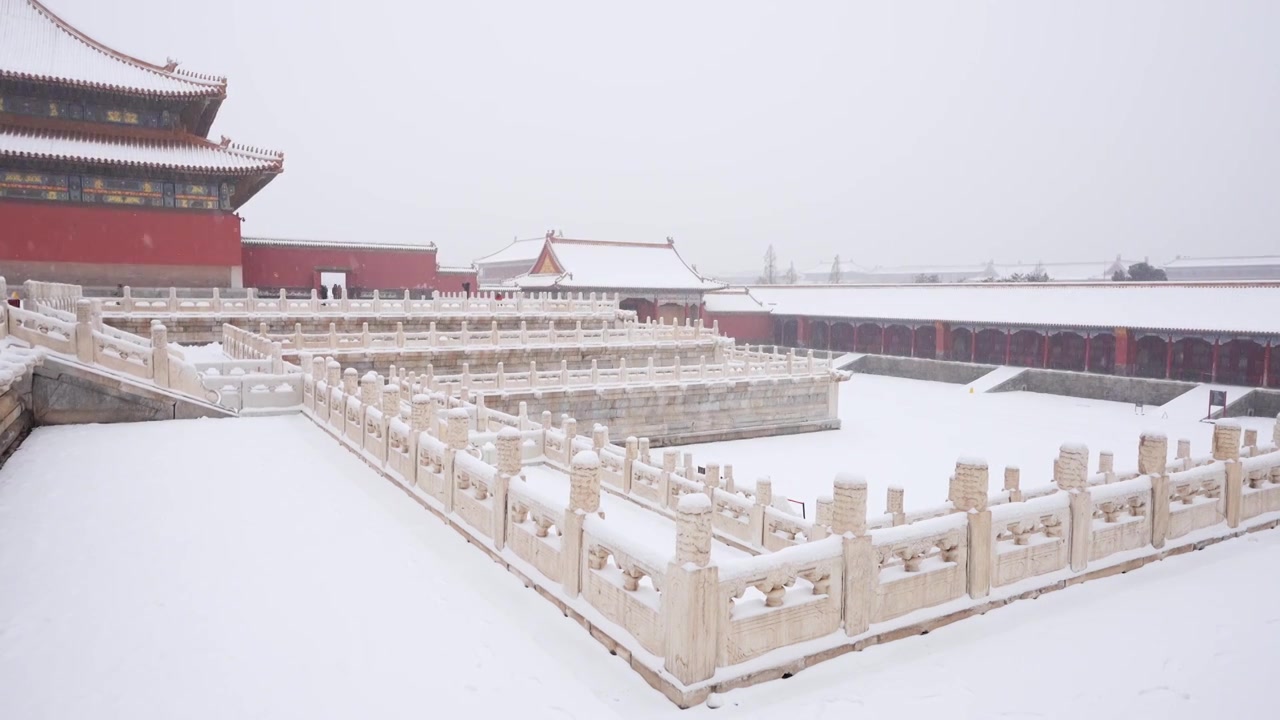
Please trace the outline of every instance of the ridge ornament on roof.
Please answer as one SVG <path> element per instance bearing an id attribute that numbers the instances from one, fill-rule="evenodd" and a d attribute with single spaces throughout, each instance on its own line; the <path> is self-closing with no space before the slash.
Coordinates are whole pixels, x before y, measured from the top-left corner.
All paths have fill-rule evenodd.
<path id="1" fill-rule="evenodd" d="M 62 19 L 37 0 L 0 0 L 0 78 L 52 83 L 149 97 L 225 98 L 227 81 L 225 77 L 179 70 L 178 62 L 170 58 L 165 65 L 156 65 L 115 50 L 83 33 Z"/>

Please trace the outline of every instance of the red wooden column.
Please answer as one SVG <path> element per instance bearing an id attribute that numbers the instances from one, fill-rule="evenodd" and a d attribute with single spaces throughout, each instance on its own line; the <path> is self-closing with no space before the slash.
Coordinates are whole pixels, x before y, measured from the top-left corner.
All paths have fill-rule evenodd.
<path id="1" fill-rule="evenodd" d="M 1045 331 L 1043 336 L 1042 361 L 1042 367 L 1047 369 L 1049 356 L 1050 344 L 1050 336 L 1048 331 Z"/>
<path id="2" fill-rule="evenodd" d="M 1165 379 L 1170 379 L 1171 377 L 1172 354 L 1174 342 L 1172 336 L 1169 336 L 1167 340 L 1166 351 L 1166 372 Z"/>
<path id="3" fill-rule="evenodd" d="M 1011 333 L 1009 329 L 1006 329 L 1006 340 L 1004 356 L 1004 365 L 1010 365 L 1011 345 Z"/>
<path id="4" fill-rule="evenodd" d="M 1220 339 L 1216 338 L 1215 337 L 1212 354 L 1211 377 L 1211 382 L 1217 382 L 1220 350 Z"/>
<path id="5" fill-rule="evenodd" d="M 935 359 L 945 360 L 950 359 L 951 341 L 949 324 L 939 321 L 935 321 Z"/>
<path id="6" fill-rule="evenodd" d="M 1084 371 L 1089 373 L 1090 369 L 1091 343 L 1091 333 L 1087 332 L 1085 339 L 1086 341 L 1084 351 L 1085 356 L 1084 359 Z"/>
<path id="7" fill-rule="evenodd" d="M 885 355 L 886 341 L 886 332 L 887 326 L 880 325 L 881 334 L 880 355 Z"/>
<path id="8" fill-rule="evenodd" d="M 1115 343 L 1114 356 L 1114 362 L 1115 374 L 1126 376 L 1130 374 L 1129 369 L 1130 356 L 1129 335 L 1127 328 L 1115 328 L 1114 333 Z"/>
<path id="9" fill-rule="evenodd" d="M 910 357 L 914 358 L 916 353 L 916 334 L 919 327 L 911 327 L 911 336 Z"/>
<path id="10" fill-rule="evenodd" d="M 1271 341 L 1269 338 L 1264 348 L 1263 370 L 1261 387 L 1268 387 L 1269 383 L 1269 372 L 1271 356 Z"/>

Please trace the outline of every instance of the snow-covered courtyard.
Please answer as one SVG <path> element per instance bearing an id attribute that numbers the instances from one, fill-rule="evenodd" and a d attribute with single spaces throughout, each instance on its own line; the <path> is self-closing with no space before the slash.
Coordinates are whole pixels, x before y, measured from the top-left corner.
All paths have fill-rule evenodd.
<path id="1" fill-rule="evenodd" d="M 857 374 L 839 386 L 841 428 L 835 431 L 683 446 L 682 452 L 692 452 L 699 463 L 733 464 L 735 477 L 747 484 L 762 476 L 772 477 L 774 492 L 805 503 L 812 512 L 814 498 L 831 494 L 832 479 L 837 472 L 853 472 L 866 476 L 874 509 L 881 509 L 888 486 L 904 487 L 907 509 L 936 505 L 946 499 L 948 479 L 959 456 L 976 456 L 986 459 L 993 471 L 992 492 L 999 489 L 1001 467 L 1020 466 L 1024 490 L 1052 483 L 1053 460 L 1063 442 L 1085 442 L 1095 465 L 1100 450 L 1113 451 L 1117 468 L 1136 468 L 1138 437 L 1145 429 L 1161 430 L 1171 439 L 1190 438 L 1194 455 L 1207 453 L 1213 425 L 1202 421 L 1207 407 L 1175 398 L 1166 408 L 1147 406 L 1140 415 L 1132 404 L 1025 392 L 969 393 L 964 385 Z M 1240 418 L 1245 427 L 1258 427 L 1260 436 L 1269 437 L 1272 419 Z"/>
<path id="2" fill-rule="evenodd" d="M 0 716 L 17 718 L 456 717 L 465 714 L 539 718 L 647 718 L 680 712 L 574 624 L 303 417 L 38 428 L 0 473 L 0 697 Z M 1266 679 L 1280 635 L 1280 576 L 1264 571 L 1280 558 L 1280 533 L 1268 530 L 1124 575 L 1077 586 L 915 637 L 838 658 L 788 679 L 726 694 L 718 715 L 743 718 L 887 716 L 904 717 L 1188 718 L 1265 716 L 1272 696 Z"/>

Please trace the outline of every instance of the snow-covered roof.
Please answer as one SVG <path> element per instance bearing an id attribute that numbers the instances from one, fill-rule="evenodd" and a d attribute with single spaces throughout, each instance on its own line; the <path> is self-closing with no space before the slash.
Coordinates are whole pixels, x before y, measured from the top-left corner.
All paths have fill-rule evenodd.
<path id="1" fill-rule="evenodd" d="M 544 239 L 544 249 L 530 272 L 513 279 L 511 283 L 525 289 L 606 289 L 689 291 L 704 291 L 722 288 L 725 284 L 705 279 L 687 265 L 675 249 L 673 242 L 651 243 L 584 240 L 549 237 Z M 550 256 L 551 264 L 543 259 Z"/>
<path id="2" fill-rule="evenodd" d="M 723 314 L 728 313 L 752 313 L 771 312 L 747 288 L 730 288 L 707 294 L 704 298 L 705 305 L 707 312 Z"/>
<path id="3" fill-rule="evenodd" d="M 1047 283 L 797 286 L 753 286 L 748 291 L 775 315 L 787 315 L 1032 326 L 1139 329 L 1257 334 L 1280 334 L 1280 314 L 1269 310 L 1280 307 L 1280 284 L 1239 283 L 1161 284 L 1103 283 L 1089 284 Z M 708 311 L 718 313 L 723 293 L 712 293 L 706 296 Z"/>
<path id="4" fill-rule="evenodd" d="M 431 252 L 436 252 L 437 248 L 433 243 L 417 244 L 411 243 L 338 241 L 252 237 L 242 237 L 242 244 L 252 246 L 310 247 L 355 250 L 385 250 Z"/>
<path id="5" fill-rule="evenodd" d="M 98 163 L 111 165 L 160 168 L 200 173 L 247 174 L 262 172 L 280 172 L 284 155 L 228 142 L 222 145 L 186 135 L 163 139 L 139 139 L 0 127 L 0 156 Z"/>
<path id="6" fill-rule="evenodd" d="M 1188 257 L 1178 257 L 1168 263 L 1163 267 L 1176 269 L 1189 268 L 1243 267 L 1264 266 L 1280 266 L 1280 255 L 1268 255 L 1263 256 L 1209 257 L 1198 258 Z"/>
<path id="7" fill-rule="evenodd" d="M 55 15 L 36 0 L 0 0 L 0 77 L 32 81 L 53 82 L 82 87 L 141 95 L 176 97 L 223 97 L 226 91 L 225 78 L 178 70 L 176 62 L 158 66 L 118 52 L 88 37 Z"/>
<path id="8" fill-rule="evenodd" d="M 522 262 L 527 262 L 529 266 L 539 257 L 544 245 L 544 237 L 524 239 L 518 239 L 494 253 L 480 258 L 475 261 L 477 266 Z"/>

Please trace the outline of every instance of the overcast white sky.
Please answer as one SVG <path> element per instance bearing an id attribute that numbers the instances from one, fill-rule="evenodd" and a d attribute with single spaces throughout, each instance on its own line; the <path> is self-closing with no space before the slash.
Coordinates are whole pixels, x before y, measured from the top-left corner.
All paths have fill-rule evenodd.
<path id="1" fill-rule="evenodd" d="M 1280 1 L 1235 1 L 783 2 L 439 2 L 244 0 L 198 3 L 163 0 L 44 0 L 68 21 L 122 51 L 158 62 L 172 55 L 190 69 L 230 76 L 229 95 L 211 135 L 284 150 L 287 170 L 243 209 L 245 234 L 314 238 L 435 241 L 445 263 L 463 264 L 510 241 L 558 227 L 569 237 L 651 241 L 673 236 L 685 257 L 707 271 L 753 271 L 769 243 L 800 269 L 829 261 L 835 253 L 865 264 L 1080 260 L 1279 252 L 1280 189 Z"/>

